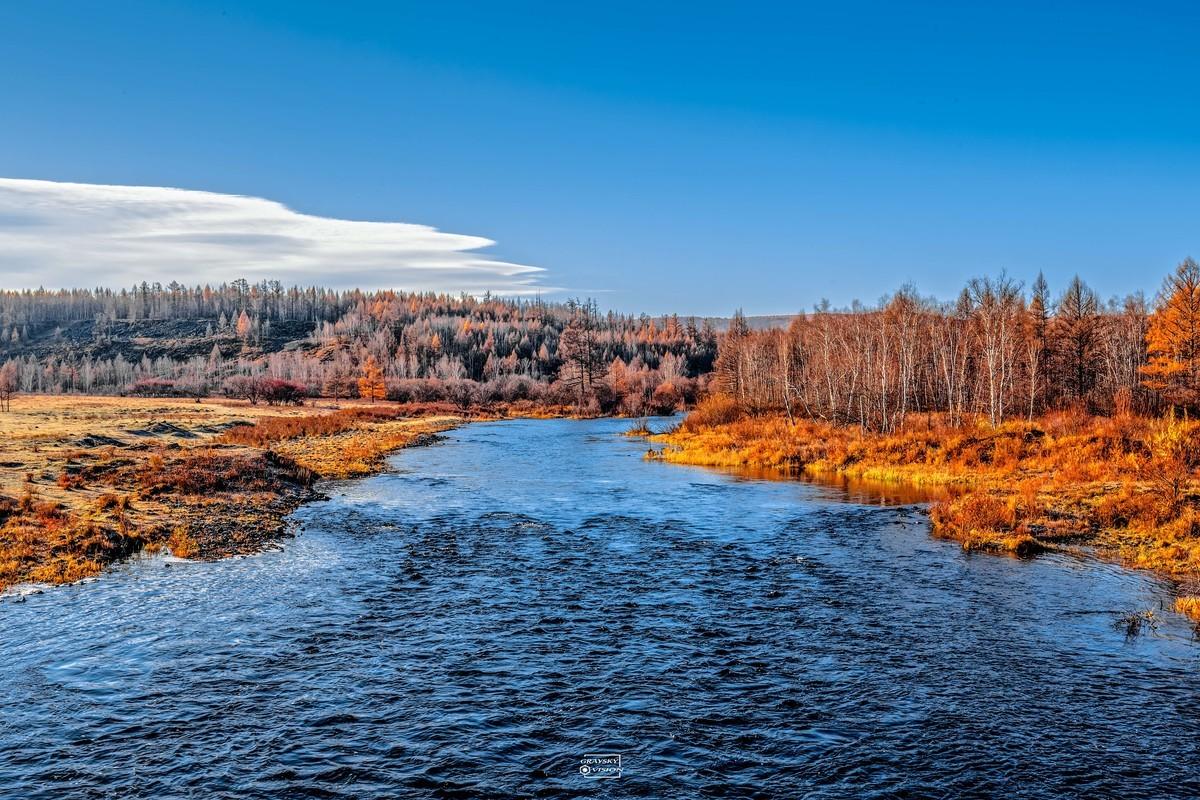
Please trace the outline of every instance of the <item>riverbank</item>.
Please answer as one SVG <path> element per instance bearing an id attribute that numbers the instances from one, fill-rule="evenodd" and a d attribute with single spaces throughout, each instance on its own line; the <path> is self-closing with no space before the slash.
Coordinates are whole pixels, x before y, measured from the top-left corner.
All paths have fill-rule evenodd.
<path id="1" fill-rule="evenodd" d="M 652 438 L 667 446 L 653 457 L 671 462 L 712 466 L 769 468 L 950 489 L 950 496 L 932 503 L 930 515 L 935 534 L 961 542 L 965 549 L 1029 556 L 1052 549 L 1085 549 L 1135 568 L 1154 570 L 1181 585 L 1177 610 L 1200 621 L 1200 480 L 1200 424 L 1177 419 L 1106 418 L 1067 413 L 993 427 L 982 421 L 953 427 L 934 417 L 913 417 L 902 431 L 886 435 L 810 420 L 789 421 L 782 415 L 747 417 L 717 399 L 703 405 L 675 430 Z"/>
<path id="2" fill-rule="evenodd" d="M 0 589 L 19 583 L 67 583 L 94 576 L 111 563 L 136 552 L 166 548 L 178 557 L 208 559 L 258 551 L 286 532 L 286 517 L 299 505 L 318 496 L 317 480 L 367 475 L 382 468 L 388 452 L 423 443 L 464 420 L 439 408 L 317 402 L 306 407 L 254 406 L 238 401 L 61 396 L 16 397 L 9 412 L 0 415 Z"/>

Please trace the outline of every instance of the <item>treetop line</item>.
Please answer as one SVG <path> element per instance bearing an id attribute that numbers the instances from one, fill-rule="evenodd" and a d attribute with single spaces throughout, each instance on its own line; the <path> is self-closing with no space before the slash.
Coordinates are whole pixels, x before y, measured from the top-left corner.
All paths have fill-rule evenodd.
<path id="1" fill-rule="evenodd" d="M 689 403 L 715 367 L 716 387 L 752 411 L 775 409 L 880 430 L 894 430 L 913 412 L 944 412 L 954 422 L 979 413 L 993 422 L 1070 406 L 1103 413 L 1200 405 L 1200 266 L 1187 258 L 1168 276 L 1153 310 L 1140 293 L 1104 305 L 1080 277 L 1073 278 L 1055 300 L 1041 274 L 1026 292 L 1007 276 L 973 278 L 950 303 L 927 299 L 907 285 L 876 305 L 834 309 L 824 303 L 795 317 L 788 328 L 753 332 L 739 311 L 723 337 L 705 320 L 600 313 L 594 301 L 556 303 L 426 293 L 339 291 L 240 281 L 217 287 L 147 284 L 127 290 L 0 291 L 0 355 L 15 390 L 109 392 L 136 390 L 181 394 L 239 393 L 250 378 L 291 382 L 281 396 L 316 394 L 418 400 L 536 399 L 635 413 Z"/>
<path id="2" fill-rule="evenodd" d="M 1019 284 L 1004 276 L 971 279 L 954 302 L 923 299 L 909 286 L 872 308 L 859 305 L 839 314 L 824 307 L 796 318 L 788 329 L 752 332 L 738 315 L 722 340 L 715 368 L 716 387 L 750 411 L 777 410 L 885 432 L 895 430 L 913 413 L 945 413 L 953 425 L 976 413 L 995 423 L 1015 416 L 1030 417 L 1051 409 L 1074 408 L 1097 413 L 1156 412 L 1165 404 L 1192 410 L 1200 406 L 1200 267 L 1189 257 L 1167 277 L 1153 310 L 1139 292 L 1105 305 L 1077 275 L 1054 303 L 1044 276 L 1038 275 L 1027 298 Z"/>

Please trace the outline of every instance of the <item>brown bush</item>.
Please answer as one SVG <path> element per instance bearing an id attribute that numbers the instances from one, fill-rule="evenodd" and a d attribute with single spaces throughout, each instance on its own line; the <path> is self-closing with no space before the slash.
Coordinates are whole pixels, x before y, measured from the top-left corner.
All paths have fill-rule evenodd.
<path id="1" fill-rule="evenodd" d="M 965 535 L 975 532 L 986 531 L 1011 531 L 1015 526 L 1015 514 L 1011 506 L 988 494 L 972 493 L 961 497 L 937 502 L 930 508 L 930 515 L 935 527 L 940 530 Z"/>
<path id="2" fill-rule="evenodd" d="M 71 490 L 85 486 L 87 481 L 77 472 L 73 473 L 64 470 L 57 478 L 56 483 L 60 488 L 67 490 Z"/>
<path id="3" fill-rule="evenodd" d="M 96 507 L 98 511 L 121 510 L 126 510 L 130 509 L 132 504 L 128 495 L 119 495 L 110 492 L 99 496 L 96 501 Z"/>
<path id="4" fill-rule="evenodd" d="M 744 416 L 744 412 L 738 403 L 733 399 L 723 395 L 711 395 L 700 402 L 688 415 L 682 424 L 685 430 L 696 432 L 710 427 L 729 424 L 737 421 Z"/>
<path id="5" fill-rule="evenodd" d="M 136 479 L 139 490 L 147 496 L 168 492 L 197 495 L 225 491 L 274 491 L 284 479 L 307 484 L 313 480 L 312 474 L 285 458 L 269 452 L 245 456 L 234 456 L 209 452 L 201 452 L 158 467 L 150 465 L 137 472 Z"/>
<path id="6" fill-rule="evenodd" d="M 193 558 L 200 553 L 198 544 L 185 527 L 181 526 L 175 528 L 168 540 L 167 545 L 172 555 L 179 558 L 186 559 Z"/>

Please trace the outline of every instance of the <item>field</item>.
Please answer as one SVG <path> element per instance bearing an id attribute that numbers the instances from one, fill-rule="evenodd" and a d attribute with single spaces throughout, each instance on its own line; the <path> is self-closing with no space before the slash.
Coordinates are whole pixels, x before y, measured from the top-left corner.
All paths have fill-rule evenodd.
<path id="1" fill-rule="evenodd" d="M 983 420 L 949 427 L 936 415 L 912 417 L 900 432 L 885 435 L 811 420 L 788 421 L 783 415 L 747 416 L 717 397 L 707 401 L 677 429 L 655 438 L 668 446 L 656 457 L 673 462 L 717 466 L 770 468 L 948 489 L 951 493 L 930 507 L 934 533 L 958 541 L 967 549 L 1029 556 L 1052 549 L 1086 549 L 1134 567 L 1153 570 L 1177 582 L 1182 589 L 1178 609 L 1200 620 L 1200 428 L 1200 423 L 1175 418 L 1103 417 L 1061 412 L 1031 421 L 1013 421 L 994 427 Z"/>
<path id="2" fill-rule="evenodd" d="M 380 468 L 387 452 L 424 441 L 461 420 L 439 408 L 407 408 L 390 404 L 319 404 L 302 407 L 251 405 L 240 402 L 69 396 L 23 396 L 13 400 L 11 411 L 0 414 L 0 588 L 22 582 L 66 583 L 95 575 L 114 560 L 139 551 L 166 547 L 179 558 L 213 558 L 258 550 L 285 531 L 285 516 L 301 503 L 316 496 L 315 480 L 367 474 Z"/>

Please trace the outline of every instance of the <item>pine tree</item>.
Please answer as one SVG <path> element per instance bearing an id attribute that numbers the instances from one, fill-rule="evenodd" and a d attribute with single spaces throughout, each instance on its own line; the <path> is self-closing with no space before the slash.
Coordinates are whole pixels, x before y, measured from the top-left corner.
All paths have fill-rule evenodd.
<path id="1" fill-rule="evenodd" d="M 1037 408 L 1038 398 L 1044 394 L 1048 361 L 1048 336 L 1050 317 L 1050 305 L 1048 284 L 1040 270 L 1032 286 L 1031 297 L 1024 316 L 1024 338 L 1026 375 L 1028 394 L 1028 416 L 1031 421 Z"/>
<path id="2" fill-rule="evenodd" d="M 1063 370 L 1060 376 L 1070 398 L 1077 400 L 1086 400 L 1095 382 L 1096 363 L 1100 332 L 1099 319 L 1100 305 L 1096 294 L 1076 275 L 1069 284 L 1058 304 L 1055 319 L 1063 364 Z"/>
<path id="3" fill-rule="evenodd" d="M 1156 310 L 1150 318 L 1146 339 L 1149 362 L 1141 369 L 1144 385 L 1161 393 L 1166 400 L 1174 405 L 1193 407 L 1200 405 L 1200 266 L 1192 258 L 1184 260 L 1164 282 Z"/>

